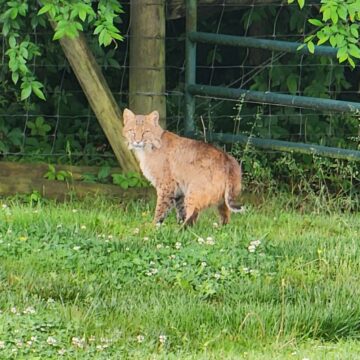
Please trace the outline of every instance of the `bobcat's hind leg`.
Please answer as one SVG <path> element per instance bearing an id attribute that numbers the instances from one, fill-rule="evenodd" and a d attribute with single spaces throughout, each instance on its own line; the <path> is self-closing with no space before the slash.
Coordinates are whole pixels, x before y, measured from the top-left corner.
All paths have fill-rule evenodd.
<path id="1" fill-rule="evenodd" d="M 192 197 L 191 195 L 187 195 L 184 200 L 185 212 L 185 217 L 184 226 L 192 226 L 197 220 L 199 213 L 199 209 L 195 206 L 196 202 Z"/>
<path id="2" fill-rule="evenodd" d="M 177 223 L 182 223 L 185 221 L 186 215 L 184 200 L 184 194 L 183 196 L 182 194 L 175 197 L 174 200 L 176 212 Z"/>
<path id="3" fill-rule="evenodd" d="M 230 218 L 231 212 L 226 203 L 221 203 L 223 204 L 218 205 L 218 209 L 220 216 L 221 220 L 221 224 L 224 225 L 229 223 L 230 222 Z"/>
<path id="4" fill-rule="evenodd" d="M 157 200 L 154 219 L 154 223 L 157 224 L 161 224 L 164 220 L 174 205 L 173 198 L 174 200 L 174 188 L 170 185 L 166 185 L 168 186 L 162 186 L 157 188 Z"/>

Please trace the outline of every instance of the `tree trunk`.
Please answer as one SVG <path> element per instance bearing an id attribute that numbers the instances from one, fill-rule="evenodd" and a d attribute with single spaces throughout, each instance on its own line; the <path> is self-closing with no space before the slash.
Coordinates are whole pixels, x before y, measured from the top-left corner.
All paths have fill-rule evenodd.
<path id="1" fill-rule="evenodd" d="M 135 171 L 139 172 L 139 167 L 137 161 L 134 156 L 128 149 L 122 135 L 122 114 L 115 100 L 97 63 L 86 42 L 84 35 L 80 32 L 79 36 L 73 39 L 66 37 L 60 38 L 60 43 L 67 58 L 103 130 L 123 171 Z"/>
<path id="2" fill-rule="evenodd" d="M 129 75 L 130 79 L 129 90 L 129 107 L 135 114 L 147 114 L 155 110 L 159 112 L 161 125 L 165 127 L 166 123 L 166 107 L 165 84 L 165 0 L 131 0 L 130 5 L 130 70 Z"/>

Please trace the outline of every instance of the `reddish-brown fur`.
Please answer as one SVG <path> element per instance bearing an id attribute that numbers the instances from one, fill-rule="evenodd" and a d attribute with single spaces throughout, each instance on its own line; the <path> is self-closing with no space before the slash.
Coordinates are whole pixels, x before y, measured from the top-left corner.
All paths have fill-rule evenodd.
<path id="1" fill-rule="evenodd" d="M 125 108 L 123 134 L 127 140 L 130 148 L 134 151 L 140 163 L 141 171 L 157 190 L 157 201 L 154 219 L 154 223 L 161 223 L 172 208 L 176 208 L 178 221 L 183 221 L 185 225 L 192 225 L 197 219 L 199 212 L 203 209 L 213 205 L 217 205 L 221 218 L 222 224 L 227 224 L 230 219 L 230 211 L 241 211 L 234 204 L 234 200 L 241 191 L 241 168 L 237 161 L 231 156 L 209 144 L 182 137 L 168 131 L 163 130 L 158 123 L 159 114 L 155 111 L 148 115 L 135 115 L 129 110 Z"/>

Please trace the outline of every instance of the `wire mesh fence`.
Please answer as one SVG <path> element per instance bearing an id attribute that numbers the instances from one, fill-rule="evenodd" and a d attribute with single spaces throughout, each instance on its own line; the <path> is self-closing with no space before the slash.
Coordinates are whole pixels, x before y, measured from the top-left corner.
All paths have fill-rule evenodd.
<path id="1" fill-rule="evenodd" d="M 29 36 L 44 49 L 43 57 L 34 57 L 32 66 L 39 79 L 45 83 L 47 102 L 35 99 L 22 103 L 15 95 L 18 91 L 11 81 L 7 71 L 6 48 L 5 40 L 1 38 L 0 111 L 0 154 L 1 158 L 29 161 L 37 160 L 53 162 L 97 164 L 105 162 L 115 164 L 116 160 L 58 43 L 51 40 L 53 32 L 47 28 L 39 30 L 30 29 L 24 36 Z M 352 101 L 359 101 L 359 87 L 360 71 L 358 66 L 353 70 L 333 59 L 250 48 L 234 48 L 218 45 L 198 44 L 197 79 L 204 84 L 248 89 Z M 358 149 L 360 142 L 359 116 L 308 109 L 297 109 L 281 106 L 228 100 L 210 97 L 201 97 L 196 102 L 195 121 L 198 131 L 229 132 L 279 140 L 294 141 L 354 149 Z M 253 2 L 248 5 L 238 6 L 236 1 L 221 0 L 216 2 L 199 3 L 198 30 L 257 38 L 302 42 L 314 30 L 306 20 L 316 11 L 317 3 L 307 3 L 304 10 L 300 11 L 296 5 L 287 5 L 277 2 Z M 183 7 L 183 1 L 166 1 L 168 15 L 177 19 L 167 21 L 166 38 L 166 74 L 167 126 L 170 130 L 182 133 L 184 125 L 185 31 L 185 20 L 181 11 L 176 9 Z M 94 37 L 86 32 L 87 39 L 115 98 L 121 108 L 127 107 L 129 94 L 129 44 L 131 40 L 128 2 L 122 2 L 125 12 L 119 25 L 125 40 L 110 48 L 99 48 Z"/>

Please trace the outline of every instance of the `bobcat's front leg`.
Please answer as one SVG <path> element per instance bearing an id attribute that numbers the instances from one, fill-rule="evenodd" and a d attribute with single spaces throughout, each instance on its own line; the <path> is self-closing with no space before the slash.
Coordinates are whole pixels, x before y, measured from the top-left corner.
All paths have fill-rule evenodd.
<path id="1" fill-rule="evenodd" d="M 164 220 L 174 205 L 174 187 L 170 185 L 163 185 L 158 187 L 157 188 L 157 202 L 155 211 L 154 222 L 156 224 L 161 224 Z"/>

